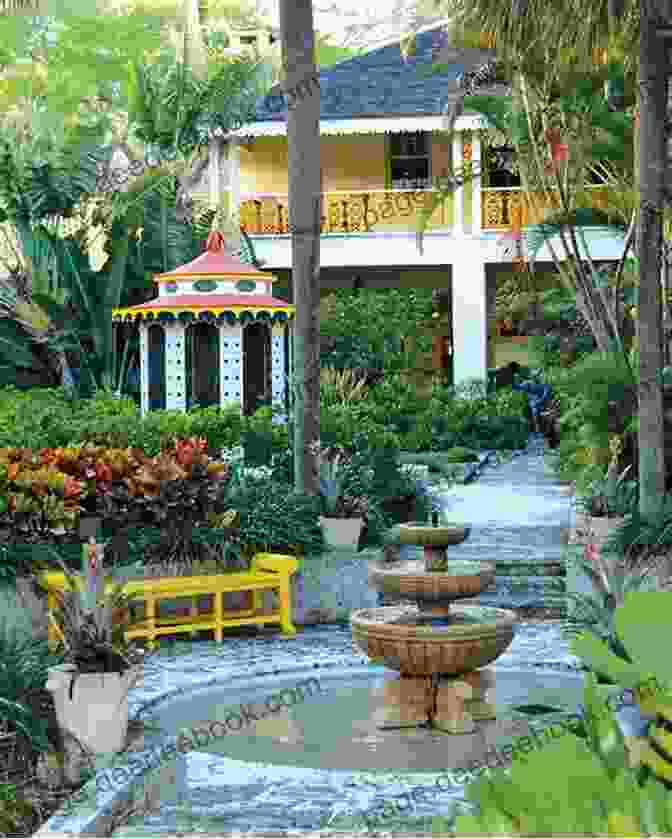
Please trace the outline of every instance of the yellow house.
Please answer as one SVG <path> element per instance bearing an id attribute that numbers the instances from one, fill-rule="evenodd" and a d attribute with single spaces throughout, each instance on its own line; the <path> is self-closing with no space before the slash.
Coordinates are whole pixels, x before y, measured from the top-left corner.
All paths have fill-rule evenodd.
<path id="1" fill-rule="evenodd" d="M 320 257 L 322 291 L 343 287 L 427 287 L 450 290 L 454 383 L 485 377 L 488 366 L 488 331 L 493 331 L 495 286 L 498 271 L 511 269 L 523 246 L 503 234 L 536 220 L 528 217 L 522 203 L 519 180 L 511 173 L 509 148 L 483 148 L 485 121 L 478 115 L 466 113 L 458 118 L 452 142 L 445 131 L 446 114 L 461 66 L 456 64 L 427 75 L 441 49 L 441 27 L 434 26 L 419 34 L 414 55 L 404 57 L 398 41 L 319 71 L 322 190 Z M 235 132 L 229 144 L 229 177 L 220 190 L 240 212 L 241 224 L 251 238 L 258 258 L 279 278 L 273 292 L 291 301 L 291 239 L 288 228 L 287 102 L 278 84 L 261 102 L 254 121 Z M 593 260 L 616 260 L 622 252 L 622 239 L 603 228 L 583 228 Z M 452 167 L 472 175 L 466 184 L 456 189 L 448 202 L 432 209 L 432 201 Z M 429 214 L 428 229 L 420 250 L 416 233 L 419 214 Z M 549 251 L 544 247 L 534 259 L 541 270 L 552 265 Z M 316 95 L 317 81 L 290 97 Z M 500 84 L 483 92 L 507 96 L 508 89 Z"/>

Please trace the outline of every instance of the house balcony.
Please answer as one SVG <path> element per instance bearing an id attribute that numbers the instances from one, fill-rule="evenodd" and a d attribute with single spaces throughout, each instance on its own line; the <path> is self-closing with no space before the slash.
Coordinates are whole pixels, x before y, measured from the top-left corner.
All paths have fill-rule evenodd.
<path id="1" fill-rule="evenodd" d="M 320 234 L 357 234 L 381 231 L 403 233 L 416 228 L 421 213 L 430 211 L 438 191 L 429 189 L 415 190 L 337 191 L 324 193 Z M 288 196 L 284 194 L 257 194 L 243 197 L 240 206 L 240 222 L 249 235 L 259 236 L 285 235 L 290 234 Z M 437 207 L 429 216 L 428 230 L 450 230 L 453 226 L 453 202 L 450 198 L 446 203 Z"/>
<path id="2" fill-rule="evenodd" d="M 531 207 L 525 199 L 525 192 L 519 187 L 513 188 L 481 188 L 481 230 L 486 231 L 509 231 L 541 223 L 548 211 L 559 209 L 559 196 L 555 194 L 550 202 L 544 195 L 537 195 Z M 591 205 L 595 209 L 604 209 L 608 206 L 606 188 L 599 186 L 588 187 L 592 195 Z"/>
<path id="3" fill-rule="evenodd" d="M 439 191 L 433 189 L 405 190 L 392 189 L 371 191 L 336 191 L 324 193 L 320 230 L 321 234 L 353 235 L 385 232 L 408 233 L 414 236 L 423 213 L 429 214 L 426 230 L 430 232 L 451 232 L 458 227 L 472 231 L 472 190 L 463 190 L 461 196 L 461 225 L 457 224 L 455 196 L 451 195 L 432 210 Z M 480 230 L 484 232 L 504 232 L 540 222 L 546 210 L 559 204 L 537 199 L 534 209 L 527 206 L 522 189 L 518 188 L 481 188 L 480 193 Z M 242 196 L 240 207 L 240 222 L 250 236 L 263 237 L 289 234 L 289 208 L 287 194 L 259 194 Z M 597 208 L 606 206 L 604 188 L 590 187 L 594 192 L 593 206 Z"/>

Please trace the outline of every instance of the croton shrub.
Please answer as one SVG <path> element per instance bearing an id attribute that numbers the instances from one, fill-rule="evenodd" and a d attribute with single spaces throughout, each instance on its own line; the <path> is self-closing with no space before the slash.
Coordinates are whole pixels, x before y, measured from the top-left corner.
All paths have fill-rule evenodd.
<path id="1" fill-rule="evenodd" d="M 81 514 L 99 514 L 105 506 L 104 501 L 112 499 L 122 490 L 127 499 L 150 500 L 159 496 L 163 485 L 168 482 L 196 479 L 199 466 L 213 485 L 226 478 L 228 466 L 209 459 L 206 451 L 207 443 L 202 439 L 177 440 L 172 450 L 165 450 L 153 457 L 138 448 L 113 449 L 92 445 L 77 447 L 33 450 L 25 448 L 0 448 L 0 498 L 3 523 L 10 521 L 20 528 L 23 519 L 40 516 L 55 533 L 77 528 Z"/>

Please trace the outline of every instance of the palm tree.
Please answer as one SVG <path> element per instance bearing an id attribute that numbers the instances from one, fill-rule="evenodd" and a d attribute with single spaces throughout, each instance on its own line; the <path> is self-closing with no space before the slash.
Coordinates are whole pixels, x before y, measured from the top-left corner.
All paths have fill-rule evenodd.
<path id="1" fill-rule="evenodd" d="M 296 308 L 294 343 L 294 456 L 296 489 L 315 496 L 320 492 L 316 445 L 320 436 L 319 301 L 319 273 L 321 194 L 320 149 L 320 97 L 318 88 L 312 95 L 300 97 L 294 107 L 288 108 L 287 120 L 290 226 L 292 233 L 292 261 L 293 297 Z M 283 63 L 285 74 L 284 84 L 289 91 L 315 75 L 315 41 L 311 0 L 280 0 L 280 11 Z"/>

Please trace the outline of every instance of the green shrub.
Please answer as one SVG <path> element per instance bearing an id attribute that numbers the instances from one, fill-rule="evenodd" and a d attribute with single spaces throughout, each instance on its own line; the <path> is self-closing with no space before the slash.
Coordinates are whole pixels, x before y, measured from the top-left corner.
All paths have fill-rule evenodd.
<path id="1" fill-rule="evenodd" d="M 324 541 L 319 519 L 321 512 L 319 498 L 296 493 L 291 485 L 274 482 L 267 479 L 247 479 L 245 484 L 233 488 L 226 498 L 228 508 L 237 510 L 240 515 L 239 539 L 252 552 L 271 550 L 278 552 L 293 553 L 300 548 L 304 554 L 321 553 L 324 549 Z"/>
<path id="2" fill-rule="evenodd" d="M 564 479 L 575 480 L 581 491 L 588 490 L 591 482 L 602 478 L 609 459 L 609 439 L 612 434 L 622 435 L 628 428 L 636 411 L 635 386 L 630 369 L 620 353 L 592 353 L 583 358 L 572 368 L 562 371 L 554 370 L 549 382 L 560 401 L 562 411 L 560 419 L 561 439 L 554 462 L 559 475 Z M 589 459 L 586 452 L 594 452 L 593 457 Z M 636 363 L 631 366 L 636 376 Z"/>
<path id="3" fill-rule="evenodd" d="M 443 452 L 443 456 L 447 459 L 447 461 L 452 463 L 473 462 L 478 460 L 478 454 L 476 451 L 462 447 L 454 447 Z"/>
<path id="4" fill-rule="evenodd" d="M 15 627 L 10 627 L 7 621 L 3 620 L 0 624 L 0 717 L 6 721 L 25 738 L 24 745 L 28 747 L 34 756 L 48 749 L 47 722 L 41 714 L 31 707 L 31 702 L 44 687 L 47 680 L 49 668 L 62 662 L 62 656 L 50 653 L 47 641 L 37 641 L 28 633 Z"/>

